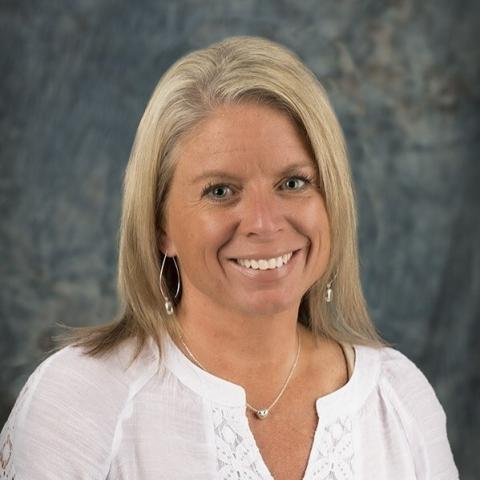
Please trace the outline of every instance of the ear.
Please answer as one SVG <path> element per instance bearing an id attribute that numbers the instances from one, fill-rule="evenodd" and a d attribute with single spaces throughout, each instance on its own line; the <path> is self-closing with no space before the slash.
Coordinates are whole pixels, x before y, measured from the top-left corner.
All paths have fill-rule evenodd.
<path id="1" fill-rule="evenodd" d="M 159 250 L 164 254 L 170 257 L 178 255 L 173 241 L 170 237 L 167 232 L 162 229 L 159 230 L 158 238 Z"/>

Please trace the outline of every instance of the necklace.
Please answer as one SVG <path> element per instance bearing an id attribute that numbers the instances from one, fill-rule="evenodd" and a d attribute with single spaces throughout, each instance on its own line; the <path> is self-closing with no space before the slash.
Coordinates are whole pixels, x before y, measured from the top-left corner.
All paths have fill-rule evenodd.
<path id="1" fill-rule="evenodd" d="M 276 404 L 279 400 L 283 394 L 293 375 L 295 369 L 297 365 L 301 349 L 301 345 L 300 336 L 297 329 L 297 339 L 298 344 L 296 356 L 292 366 L 288 375 L 280 391 L 276 397 L 271 404 L 267 407 L 261 408 L 259 409 L 252 406 L 246 401 L 246 406 L 255 414 L 258 419 L 265 419 L 269 415 L 270 411 Z M 208 372 L 208 371 L 200 362 L 190 350 L 186 344 L 184 340 L 183 335 L 180 334 L 180 339 L 185 349 L 195 364 L 205 371 Z"/>

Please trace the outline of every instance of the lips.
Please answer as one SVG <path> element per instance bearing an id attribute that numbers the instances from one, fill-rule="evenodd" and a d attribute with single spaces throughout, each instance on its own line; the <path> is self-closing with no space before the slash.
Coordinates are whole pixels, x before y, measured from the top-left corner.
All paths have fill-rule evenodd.
<path id="1" fill-rule="evenodd" d="M 250 268 L 256 270 L 258 269 L 263 270 L 279 268 L 288 263 L 292 256 L 293 252 L 289 253 L 275 257 L 259 259 L 236 259 L 237 263 L 246 268 Z"/>
<path id="2" fill-rule="evenodd" d="M 249 260 L 231 258 L 229 263 L 235 268 L 235 270 L 248 278 L 252 279 L 256 279 L 260 281 L 267 281 L 278 280 L 287 275 L 295 266 L 300 256 L 301 250 L 294 250 L 291 254 L 287 261 L 284 265 L 282 256 L 282 265 L 279 267 L 274 267 L 270 268 L 261 263 L 259 263 L 268 259 L 269 257 L 257 260 L 251 259 L 257 263 L 257 268 L 251 264 L 249 268 L 238 261 L 247 261 Z M 275 259 L 280 257 L 273 257 L 270 259 Z"/>

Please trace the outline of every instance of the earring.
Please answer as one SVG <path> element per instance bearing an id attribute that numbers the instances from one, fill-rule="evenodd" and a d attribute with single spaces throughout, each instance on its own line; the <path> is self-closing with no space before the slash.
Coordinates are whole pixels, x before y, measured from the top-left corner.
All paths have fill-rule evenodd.
<path id="1" fill-rule="evenodd" d="M 167 253 L 165 253 L 162 263 L 160 273 L 159 280 L 159 284 L 161 293 L 164 298 L 165 302 L 165 309 L 168 315 L 172 315 L 174 311 L 173 305 L 166 294 L 163 292 L 162 285 L 162 280 L 163 272 L 165 261 L 167 257 Z M 172 259 L 176 268 L 178 281 L 177 282 L 177 289 L 174 298 L 175 299 L 177 298 L 180 288 L 180 273 L 174 256 L 171 256 Z"/>
<path id="2" fill-rule="evenodd" d="M 333 299 L 333 292 L 332 285 L 335 280 L 336 280 L 337 274 L 336 272 L 332 279 L 328 282 L 326 286 L 326 290 L 324 298 L 326 303 L 331 303 Z"/>
<path id="3" fill-rule="evenodd" d="M 331 281 L 327 283 L 325 296 L 325 300 L 328 304 L 329 303 L 332 301 L 333 297 L 332 282 Z"/>

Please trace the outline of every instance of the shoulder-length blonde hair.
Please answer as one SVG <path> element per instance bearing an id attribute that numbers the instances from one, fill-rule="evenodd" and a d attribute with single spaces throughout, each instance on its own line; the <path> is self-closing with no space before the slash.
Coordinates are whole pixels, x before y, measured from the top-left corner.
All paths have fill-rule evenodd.
<path id="1" fill-rule="evenodd" d="M 159 278 L 162 256 L 159 246 L 166 197 L 175 166 L 174 147 L 190 129 L 220 105 L 251 101 L 276 107 L 289 114 L 307 138 L 317 165 L 331 228 L 331 255 L 325 273 L 302 298 L 298 320 L 310 328 L 317 337 L 321 335 L 338 341 L 375 346 L 384 345 L 369 317 L 360 283 L 357 244 L 357 223 L 353 190 L 343 134 L 323 88 L 310 70 L 289 50 L 271 41 L 256 37 L 240 36 L 226 39 L 207 48 L 192 52 L 180 59 L 162 76 L 153 93 L 138 127 L 125 176 L 122 219 L 121 223 L 118 280 L 119 293 L 123 306 L 118 319 L 106 325 L 76 329 L 68 338 L 68 342 L 85 346 L 91 355 L 105 353 L 127 338 L 135 338 L 137 342 L 136 355 L 140 352 L 147 338 L 152 337 L 161 349 L 162 338 L 167 333 L 178 340 L 178 326 L 174 315 L 166 315 L 159 285 Z M 173 298 L 178 278 L 172 262 L 167 260 L 162 288 Z M 326 303 L 324 297 L 326 284 L 333 279 L 334 302 Z"/>

